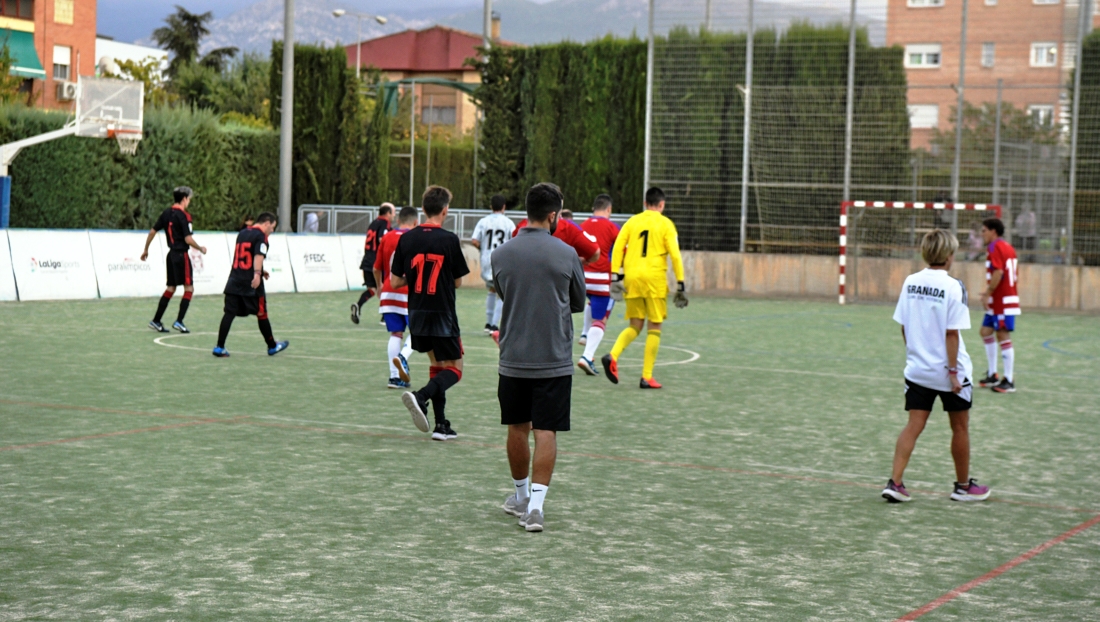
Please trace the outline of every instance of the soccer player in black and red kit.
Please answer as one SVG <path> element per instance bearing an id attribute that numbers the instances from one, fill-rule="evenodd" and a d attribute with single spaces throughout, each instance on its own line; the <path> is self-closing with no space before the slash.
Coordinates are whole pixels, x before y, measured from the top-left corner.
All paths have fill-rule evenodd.
<path id="1" fill-rule="evenodd" d="M 257 218 L 254 225 L 241 230 L 236 239 L 232 268 L 224 291 L 225 297 L 224 314 L 220 325 L 217 345 L 212 352 L 215 357 L 228 357 L 229 353 L 225 348 L 225 342 L 235 317 L 257 315 L 259 329 L 268 346 L 268 355 L 275 355 L 288 347 L 288 341 L 275 342 L 267 312 L 266 298 L 263 281 L 271 275 L 262 269 L 268 250 L 268 236 L 274 232 L 277 223 L 276 216 L 269 212 L 263 212 Z"/>
<path id="2" fill-rule="evenodd" d="M 452 196 L 448 189 L 432 185 L 423 193 L 422 204 L 426 222 L 401 235 L 392 257 L 391 283 L 394 288 L 408 287 L 408 316 L 412 347 L 415 351 L 427 353 L 430 361 L 430 382 L 418 391 L 404 393 L 401 398 L 411 414 L 415 426 L 422 432 L 428 432 L 427 405 L 431 401 L 436 424 L 431 439 L 443 441 L 458 437 L 445 417 L 446 391 L 462 379 L 463 351 L 455 306 L 456 290 L 464 276 L 470 272 L 462 252 L 460 240 L 455 234 L 442 228 Z"/>
<path id="3" fill-rule="evenodd" d="M 183 321 L 194 292 L 192 267 L 188 252 L 188 248 L 193 248 L 206 255 L 207 249 L 197 244 L 192 237 L 192 215 L 187 211 L 193 192 L 190 187 L 182 186 L 173 190 L 174 204 L 160 215 L 147 237 L 141 260 L 146 262 L 149 251 L 149 247 L 157 232 L 163 230 L 167 238 L 169 249 L 166 260 L 167 276 L 167 287 L 159 302 L 155 316 L 148 326 L 161 333 L 170 332 L 160 322 L 177 287 L 183 285 L 184 291 L 177 318 L 172 327 L 182 333 L 190 333 Z"/>
<path id="4" fill-rule="evenodd" d="M 373 272 L 377 254 L 382 238 L 391 230 L 394 213 L 394 206 L 390 203 L 383 203 L 379 209 L 378 216 L 368 227 L 364 247 L 364 254 L 360 267 L 366 289 L 361 295 L 357 303 L 353 304 L 351 308 L 351 321 L 359 325 L 363 305 L 376 293 L 381 284 L 377 283 Z"/>

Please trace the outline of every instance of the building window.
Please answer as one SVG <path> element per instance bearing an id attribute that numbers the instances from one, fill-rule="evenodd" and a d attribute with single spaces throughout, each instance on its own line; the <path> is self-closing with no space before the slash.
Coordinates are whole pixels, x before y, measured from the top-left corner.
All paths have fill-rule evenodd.
<path id="1" fill-rule="evenodd" d="M 908 68 L 938 68 L 941 64 L 941 44 L 915 44 L 905 46 L 905 66 Z"/>
<path id="2" fill-rule="evenodd" d="M 56 80 L 66 81 L 70 80 L 71 70 L 71 48 L 67 46 L 59 46 L 55 45 L 53 48 L 53 78 Z"/>
<path id="3" fill-rule="evenodd" d="M 1033 43 L 1031 46 L 1031 52 L 1030 65 L 1033 67 L 1055 67 L 1057 64 L 1057 44 L 1050 42 L 1045 42 L 1041 43 Z"/>
<path id="4" fill-rule="evenodd" d="M 422 110 L 422 123 L 432 123 L 436 125 L 455 125 L 456 121 L 456 108 L 453 106 L 445 107 L 435 106 L 433 107 L 424 107 Z"/>
<path id="5" fill-rule="evenodd" d="M 931 104 L 933 105 L 910 105 L 907 107 L 912 129 L 933 129 L 938 127 L 939 105 Z"/>
<path id="6" fill-rule="evenodd" d="M 0 14 L 7 17 L 15 17 L 27 19 L 33 19 L 34 15 L 34 7 L 33 0 L 0 0 Z"/>
<path id="7" fill-rule="evenodd" d="M 1030 105 L 1027 109 L 1028 113 L 1036 127 L 1047 129 L 1053 127 L 1054 113 L 1054 105 Z"/>
<path id="8" fill-rule="evenodd" d="M 995 62 L 995 43 L 990 42 L 982 43 L 981 56 L 981 66 L 988 68 L 993 67 Z"/>
<path id="9" fill-rule="evenodd" d="M 907 0 L 907 6 L 911 8 L 917 8 L 940 7 L 944 6 L 944 0 Z"/>
<path id="10" fill-rule="evenodd" d="M 54 0 L 54 19 L 55 23 L 71 25 L 74 23 L 74 0 Z"/>
<path id="11" fill-rule="evenodd" d="M 984 4 L 987 6 L 997 6 L 998 2 L 998 0 L 984 0 Z"/>
<path id="12" fill-rule="evenodd" d="M 1033 0 L 1033 4 L 1040 5 L 1054 5 L 1059 4 L 1059 0 Z"/>

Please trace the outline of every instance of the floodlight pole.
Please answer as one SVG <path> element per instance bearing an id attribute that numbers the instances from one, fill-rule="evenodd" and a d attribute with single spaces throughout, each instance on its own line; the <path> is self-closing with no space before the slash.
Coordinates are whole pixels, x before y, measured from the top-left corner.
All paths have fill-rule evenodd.
<path id="1" fill-rule="evenodd" d="M 1078 26 L 1077 55 L 1075 63 L 1074 88 L 1072 108 L 1069 184 L 1068 192 L 1065 261 L 1067 265 L 1073 265 L 1074 223 L 1076 182 L 1076 173 L 1078 158 L 1078 136 L 1080 116 L 1081 79 L 1083 64 L 1084 41 L 1089 32 L 1092 19 L 1092 8 L 1090 0 L 1081 0 L 1079 5 Z"/>
<path id="2" fill-rule="evenodd" d="M 956 132 L 954 161 L 952 172 L 952 195 L 951 200 L 956 203 L 961 202 L 960 195 L 961 160 L 962 140 L 964 121 L 964 94 L 968 12 L 968 0 L 962 0 L 961 34 L 959 56 L 959 78 L 957 88 Z M 956 210 L 951 210 L 951 234 L 957 236 L 958 231 L 958 214 Z"/>
<path id="3" fill-rule="evenodd" d="M 741 196 L 741 206 L 739 236 L 739 253 L 746 253 L 746 246 L 748 206 L 748 190 L 750 167 L 751 120 L 754 38 L 754 0 L 748 0 L 748 28 L 746 48 L 746 82 L 744 94 L 744 105 Z"/>
<path id="4" fill-rule="evenodd" d="M 851 0 L 850 5 L 849 39 L 848 48 L 848 66 L 846 99 L 845 152 L 843 188 L 843 201 L 851 201 L 852 154 L 853 148 L 854 87 L 856 38 L 857 27 L 856 20 L 856 10 L 857 0 Z"/>
<path id="5" fill-rule="evenodd" d="M 492 0 L 485 0 L 484 3 L 483 28 L 483 46 L 487 49 L 489 49 L 491 45 L 492 17 Z"/>
<path id="6" fill-rule="evenodd" d="M 650 186 L 652 123 L 652 109 L 654 73 L 654 0 L 648 0 L 647 63 L 646 83 L 645 106 L 644 148 L 643 179 L 643 198 Z"/>
<path id="7" fill-rule="evenodd" d="M 284 35 L 281 103 L 280 155 L 279 205 L 278 209 L 279 231 L 289 232 L 291 219 L 291 196 L 294 100 L 293 92 L 294 72 L 294 38 L 293 31 L 294 9 L 294 0 L 284 0 Z"/>

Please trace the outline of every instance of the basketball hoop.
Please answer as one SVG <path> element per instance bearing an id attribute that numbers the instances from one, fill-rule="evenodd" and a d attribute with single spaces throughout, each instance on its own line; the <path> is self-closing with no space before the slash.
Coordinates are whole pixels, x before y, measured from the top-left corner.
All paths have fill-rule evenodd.
<path id="1" fill-rule="evenodd" d="M 108 138 L 114 138 L 119 146 L 120 152 L 124 155 L 135 156 L 138 145 L 143 137 L 143 132 L 139 130 L 130 130 L 119 129 L 108 131 Z"/>

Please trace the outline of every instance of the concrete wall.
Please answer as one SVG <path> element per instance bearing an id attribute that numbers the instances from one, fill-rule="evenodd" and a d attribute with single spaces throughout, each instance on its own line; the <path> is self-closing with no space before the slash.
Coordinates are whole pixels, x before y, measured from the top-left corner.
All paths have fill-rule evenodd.
<path id="1" fill-rule="evenodd" d="M 699 251 L 683 251 L 687 291 L 692 292 L 767 297 L 836 298 L 838 293 L 838 258 L 829 256 L 749 254 Z M 1100 312 L 1100 267 L 1020 264 L 1018 289 L 1023 307 L 1032 308 Z M 896 302 L 903 280 L 909 275 L 926 267 L 919 260 L 860 258 L 855 270 L 849 272 L 849 298 L 854 294 L 863 302 Z M 952 267 L 951 274 L 963 281 L 972 295 L 971 304 L 977 309 L 981 303 L 975 297 L 985 286 L 985 267 L 984 262 L 959 262 Z M 479 274 L 478 250 L 464 243 L 464 252 L 472 274 L 463 282 L 466 287 L 483 286 Z M 670 286 L 675 281 L 669 271 Z"/>

